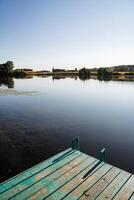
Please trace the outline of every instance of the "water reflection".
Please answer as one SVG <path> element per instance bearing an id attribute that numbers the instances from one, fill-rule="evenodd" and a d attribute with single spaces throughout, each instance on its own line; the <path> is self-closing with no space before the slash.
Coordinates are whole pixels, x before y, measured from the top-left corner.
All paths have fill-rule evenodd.
<path id="1" fill-rule="evenodd" d="M 30 91 L 25 90 L 21 91 L 14 89 L 15 85 L 15 82 L 13 77 L 12 77 L 2 76 L 4 77 L 0 77 L 0 88 L 1 86 L 0 92 L 0 96 L 4 96 L 8 95 L 12 96 L 10 95 L 17 96 L 21 96 L 19 95 L 25 96 L 23 95 L 28 96 L 38 95 L 40 94 L 39 91 L 30 90 Z M 33 76 L 26 76 L 22 78 L 20 77 L 14 78 L 16 79 L 25 80 L 33 78 Z M 11 89 L 13 90 L 10 90 Z"/>
<path id="2" fill-rule="evenodd" d="M 9 88 L 14 88 L 14 81 L 12 77 L 0 77 L 0 87 L 3 86 L 3 85 L 8 87 Z"/>
<path id="3" fill-rule="evenodd" d="M 132 75 L 122 75 L 118 76 L 120 75 L 116 75 L 110 76 L 111 75 L 105 76 L 99 76 L 95 75 L 92 75 L 88 76 L 79 76 L 80 79 L 84 81 L 87 80 L 92 79 L 102 81 L 129 81 L 134 82 L 134 76 Z"/>
<path id="4" fill-rule="evenodd" d="M 134 171 L 134 158 L 133 154 L 134 150 L 134 125 L 133 121 L 134 117 L 134 108 L 133 104 L 134 94 L 134 78 L 125 76 L 121 77 L 117 76 L 113 77 L 98 77 L 94 75 L 89 77 L 67 77 L 59 76 L 58 79 L 54 77 L 37 77 L 21 79 L 14 78 L 14 88 L 10 89 L 6 88 L 11 77 L 5 79 L 1 79 L 0 98 L 0 112 L 2 117 L 0 119 L 0 172 L 1 170 L 0 182 L 22 171 L 69 147 L 71 142 L 72 138 L 78 136 L 80 139 L 82 151 L 95 157 L 97 157 L 97 151 L 101 145 L 107 148 L 107 156 L 106 161 L 109 163 L 131 172 L 132 174 Z M 36 94 L 40 93 L 42 95 L 31 95 L 32 90 Z"/>
<path id="5" fill-rule="evenodd" d="M 52 76 L 52 80 L 58 80 L 62 79 L 69 78 L 77 80 L 78 76 L 62 76 L 54 75 L 56 76 Z"/>
<path id="6" fill-rule="evenodd" d="M 59 80 L 69 78 L 77 80 L 78 78 L 83 81 L 84 81 L 92 79 L 102 81 L 127 81 L 134 82 L 134 76 L 132 75 L 122 75 L 118 76 L 120 75 L 108 76 L 99 76 L 95 75 L 85 76 L 75 76 L 77 75 L 67 76 L 55 75 L 50 77 L 52 77 L 52 80 Z M 5 86 L 7 86 L 9 88 L 13 88 L 15 87 L 14 82 L 14 78 L 12 77 L 0 77 L 0 87 Z M 32 79 L 35 77 L 31 76 L 27 76 L 23 77 L 15 77 L 15 79 Z M 38 77 L 43 78 L 47 78 L 50 76 L 46 75 L 38 75 Z"/>

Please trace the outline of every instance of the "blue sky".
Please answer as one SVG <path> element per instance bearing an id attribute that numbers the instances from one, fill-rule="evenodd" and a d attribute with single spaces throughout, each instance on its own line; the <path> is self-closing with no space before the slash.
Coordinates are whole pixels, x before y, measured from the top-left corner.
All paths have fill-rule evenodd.
<path id="1" fill-rule="evenodd" d="M 122 64 L 134 64 L 134 0 L 0 0 L 0 63 L 9 60 L 14 61 L 16 67 L 31 67 L 37 69 L 50 69 L 53 67 L 68 68 L 72 68 L 76 67 L 80 68 L 84 66 L 90 68 L 104 66 L 110 66 Z"/>

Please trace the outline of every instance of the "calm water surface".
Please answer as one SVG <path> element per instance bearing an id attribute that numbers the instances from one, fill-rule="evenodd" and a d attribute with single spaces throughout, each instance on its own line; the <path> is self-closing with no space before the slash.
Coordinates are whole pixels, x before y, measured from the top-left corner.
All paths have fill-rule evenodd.
<path id="1" fill-rule="evenodd" d="M 0 181 L 5 180 L 59 152 L 69 147 L 74 136 L 79 136 L 82 151 L 96 157 L 99 149 L 104 146 L 107 148 L 107 162 L 133 173 L 134 173 L 134 82 L 107 81 L 92 80 L 92 79 L 84 81 L 77 79 L 69 78 L 57 80 L 53 80 L 52 77 L 44 78 L 36 77 L 32 79 L 14 79 L 14 88 L 8 88 L 5 85 L 1 85 L 0 90 L 0 173 Z"/>

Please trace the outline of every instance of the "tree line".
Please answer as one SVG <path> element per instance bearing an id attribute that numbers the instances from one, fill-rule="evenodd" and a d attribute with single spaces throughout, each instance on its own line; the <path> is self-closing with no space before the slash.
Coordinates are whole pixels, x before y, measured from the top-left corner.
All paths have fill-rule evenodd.
<path id="1" fill-rule="evenodd" d="M 8 61 L 5 63 L 0 64 L 0 76 L 3 77 L 12 76 L 19 77 L 23 77 L 27 75 L 27 72 L 31 71 L 30 72 L 34 71 L 31 69 L 24 69 L 26 68 L 22 69 L 15 69 L 14 71 L 14 63 L 12 61 Z"/>
<path id="2" fill-rule="evenodd" d="M 125 72 L 129 73 L 134 74 L 134 65 L 121 65 L 119 66 L 107 67 L 93 68 L 89 68 L 91 69 L 85 68 L 85 67 L 79 70 L 78 71 L 76 67 L 74 70 L 56 69 L 52 68 L 52 73 L 57 73 L 62 72 L 66 73 L 66 72 L 74 74 L 73 73 L 79 74 L 80 77 L 88 78 L 91 74 L 93 74 L 100 77 L 106 76 L 110 76 L 117 73 L 117 75 L 121 72 Z M 0 76 L 10 76 L 23 77 L 29 74 L 30 72 L 32 75 L 32 72 L 36 74 L 33 70 L 34 69 L 24 69 L 26 68 L 20 69 L 15 69 L 14 71 L 14 63 L 12 61 L 8 61 L 5 63 L 0 64 Z M 50 71 L 36 71 L 39 72 L 47 72 L 49 76 Z"/>
<path id="3" fill-rule="evenodd" d="M 13 71 L 14 65 L 12 61 L 7 61 L 6 63 L 0 64 L 0 75 L 4 75 L 5 76 L 13 74 Z"/>

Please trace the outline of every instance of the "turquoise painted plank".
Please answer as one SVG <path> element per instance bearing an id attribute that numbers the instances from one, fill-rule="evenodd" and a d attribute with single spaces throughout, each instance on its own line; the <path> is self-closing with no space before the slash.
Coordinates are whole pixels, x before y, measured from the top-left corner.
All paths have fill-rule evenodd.
<path id="1" fill-rule="evenodd" d="M 24 190 L 37 182 L 43 178 L 53 173 L 63 166 L 67 164 L 72 160 L 73 160 L 78 157 L 82 154 L 80 151 L 76 151 L 72 152 L 72 154 L 66 157 L 62 160 L 59 161 L 50 166 L 46 169 L 43 170 L 39 173 L 37 173 L 26 179 L 15 186 L 9 189 L 0 195 L 1 200 L 2 199 L 4 198 L 8 199 Z"/>
<path id="2" fill-rule="evenodd" d="M 113 199 L 113 198 L 119 191 L 129 178 L 131 176 L 128 172 L 122 171 L 107 188 L 103 191 L 102 192 L 96 199 L 98 200 L 102 200 L 103 198 L 103 200 L 107 199 L 109 200 Z"/>
<path id="3" fill-rule="evenodd" d="M 131 194 L 134 194 L 134 175 L 132 175 L 128 181 L 126 183 L 116 195 L 115 194 L 114 200 L 118 200 L 125 199 L 123 200 L 131 199 L 129 198 L 133 195 Z"/>
<path id="4" fill-rule="evenodd" d="M 82 177 L 87 172 L 95 165 L 97 161 L 94 158 L 90 157 L 85 162 L 80 165 L 79 165 L 75 168 L 71 170 L 63 176 L 58 179 L 54 180 L 56 181 L 51 180 L 50 184 L 46 187 L 42 188 L 43 191 L 39 192 L 41 191 L 36 192 L 34 195 L 29 198 L 29 200 L 33 200 L 38 194 L 38 200 L 47 199 L 58 199 L 58 200 L 63 198 L 65 194 L 64 192 L 64 194 L 61 192 L 60 191 L 61 188 L 66 187 L 66 185 L 70 185 L 70 183 L 74 178 L 75 180 L 73 184 L 75 184 L 71 186 L 72 189 L 74 186 L 75 185 L 77 185 L 77 181 L 79 181 L 79 178 Z"/>
<path id="5" fill-rule="evenodd" d="M 112 167 L 107 173 L 103 176 L 93 185 L 86 190 L 84 188 L 83 194 L 82 192 L 80 199 L 78 200 L 88 200 L 86 199 L 94 200 L 108 185 L 118 176 L 121 171 L 120 169 Z"/>
<path id="6" fill-rule="evenodd" d="M 63 198 L 67 200 L 75 200 L 79 198 L 83 193 L 86 190 L 98 181 L 105 173 L 111 169 L 111 166 L 107 164 L 101 163 L 100 164 L 100 165 L 95 168 L 91 174 L 84 179 L 83 180 L 83 176 L 78 176 L 70 181 L 70 182 L 63 187 L 58 190 L 57 194 L 56 193 L 49 197 L 56 200 L 58 200 L 58 197 L 59 197 L 59 199 L 63 199 Z M 58 195 L 59 196 L 57 197 L 54 195 Z"/>
<path id="7" fill-rule="evenodd" d="M 71 153 L 69 152 L 73 149 L 69 148 L 68 149 L 55 155 L 52 157 L 42 162 L 27 170 L 21 173 L 6 181 L 0 184 L 0 193 L 4 192 L 5 191 L 14 186 L 20 182 L 26 179 L 36 173 L 37 173 L 43 169 L 44 169 L 50 166 L 51 164 L 52 166 L 52 161 L 60 156 L 61 156 L 67 153 Z"/>
<path id="8" fill-rule="evenodd" d="M 87 157 L 87 155 L 83 155 L 82 158 L 83 158 L 83 162 L 82 162 L 78 165 L 75 166 L 77 167 L 74 167 L 70 170 L 65 173 L 61 176 L 58 171 L 47 177 L 46 177 L 23 192 L 18 195 L 19 198 L 22 199 L 22 200 L 27 198 L 33 195 L 37 197 L 41 190 L 42 192 L 42 190 L 47 193 L 46 195 L 50 192 L 54 191 L 55 190 L 61 186 L 66 182 L 72 178 L 72 176 L 76 176 L 74 175 L 78 173 L 79 173 L 80 169 L 78 172 L 77 170 L 78 166 L 83 167 L 85 167 L 85 162 L 87 165 L 87 162 L 89 163 L 92 161 L 87 161 Z M 67 175 L 65 174 L 68 174 L 67 179 L 62 181 L 61 183 L 57 184 L 57 180 L 61 179 L 65 176 Z M 73 170 L 73 172 L 70 177 L 69 175 Z M 13 198 L 16 199 L 17 195 Z M 94 159 L 91 160 L 94 161 Z M 44 195 L 46 194 L 44 193 L 43 193 Z M 43 188 L 45 189 L 42 189 Z"/>

